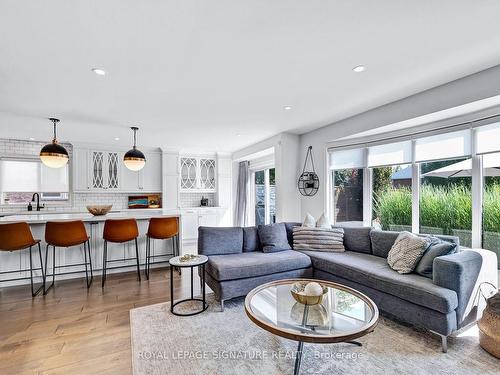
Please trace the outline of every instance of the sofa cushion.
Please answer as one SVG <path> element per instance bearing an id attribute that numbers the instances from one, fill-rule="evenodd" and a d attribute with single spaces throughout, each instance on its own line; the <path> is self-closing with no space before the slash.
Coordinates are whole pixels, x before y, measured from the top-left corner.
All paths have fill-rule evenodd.
<path id="1" fill-rule="evenodd" d="M 199 233 L 198 238 L 198 253 L 205 255 L 213 255 L 228 254 L 241 253 L 243 245 L 243 229 L 240 227 L 205 227 L 201 226 L 198 230 Z"/>
<path id="2" fill-rule="evenodd" d="M 265 252 L 276 252 L 291 249 L 287 236 L 286 227 L 283 223 L 275 223 L 273 224 L 263 225 L 259 225 L 258 228 L 259 238 L 262 245 L 262 250 Z"/>
<path id="3" fill-rule="evenodd" d="M 372 230 L 370 233 L 372 252 L 373 255 L 384 258 L 387 258 L 388 254 L 395 242 L 400 232 L 376 230 Z"/>
<path id="4" fill-rule="evenodd" d="M 262 249 L 258 233 L 258 229 L 254 226 L 255 227 L 244 227 L 243 230 L 243 252 L 260 251 L 262 251 Z"/>
<path id="5" fill-rule="evenodd" d="M 457 295 L 455 291 L 435 285 L 430 279 L 416 274 L 401 274 L 391 269 L 387 263 L 386 259 L 372 255 L 353 252 L 335 253 L 329 253 L 309 251 L 303 252 L 311 257 L 314 268 L 347 279 L 408 301 L 446 314 L 456 309 L 458 305 Z"/>
<path id="6" fill-rule="evenodd" d="M 389 252 L 400 232 L 394 231 L 372 230 L 370 233 L 372 250 L 372 254 L 380 257 L 387 258 Z M 454 243 L 459 247 L 459 238 L 455 236 L 441 235 L 435 235 L 436 238 L 449 242 Z M 417 235 L 420 236 L 426 236 L 428 235 L 422 234 Z"/>
<path id="7" fill-rule="evenodd" d="M 456 252 L 457 248 L 457 244 L 452 242 L 444 241 L 436 237 L 430 237 L 430 243 L 427 249 L 415 269 L 416 273 L 422 276 L 432 279 L 433 275 L 433 263 L 435 258 L 446 255 L 451 254 Z"/>
<path id="8" fill-rule="evenodd" d="M 344 232 L 344 245 L 346 250 L 355 252 L 371 254 L 372 252 L 371 246 L 370 233 L 372 229 L 371 227 L 355 227 L 338 225 L 332 227 L 339 227 L 343 228 Z"/>
<path id="9" fill-rule="evenodd" d="M 254 277 L 298 269 L 307 268 L 311 266 L 311 259 L 303 253 L 292 250 L 287 250 L 273 253 L 265 253 L 257 251 L 238 254 L 210 256 L 205 270 L 215 279 L 220 281 L 231 280 Z"/>
<path id="10" fill-rule="evenodd" d="M 294 222 L 285 222 L 285 226 L 287 234 L 287 238 L 290 245 L 293 249 L 293 228 L 295 227 L 299 227 L 303 224 L 302 223 Z"/>

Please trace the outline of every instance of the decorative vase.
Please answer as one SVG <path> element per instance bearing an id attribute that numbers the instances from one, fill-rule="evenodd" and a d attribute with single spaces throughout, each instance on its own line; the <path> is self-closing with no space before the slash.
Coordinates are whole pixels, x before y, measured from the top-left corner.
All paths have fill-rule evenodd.
<path id="1" fill-rule="evenodd" d="M 500 359 L 500 292 L 497 292 L 496 294 L 486 300 L 487 304 L 482 316 L 478 323 L 479 333 L 479 342 L 481 347 L 495 357 Z"/>

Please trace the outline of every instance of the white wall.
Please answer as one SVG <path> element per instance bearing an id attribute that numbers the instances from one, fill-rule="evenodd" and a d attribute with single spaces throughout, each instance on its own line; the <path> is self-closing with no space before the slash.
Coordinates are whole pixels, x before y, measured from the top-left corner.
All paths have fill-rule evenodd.
<path id="1" fill-rule="evenodd" d="M 300 161 L 298 149 L 299 145 L 299 136 L 287 133 L 282 133 L 233 153 L 233 197 L 236 198 L 236 190 L 238 175 L 238 162 L 251 158 L 266 150 L 272 149 L 274 152 L 274 156 L 276 172 L 276 219 L 278 222 L 287 221 L 300 221 L 300 195 L 297 189 L 297 181 Z"/>
<path id="2" fill-rule="evenodd" d="M 304 158 L 308 145 L 313 146 L 313 154 L 316 167 L 320 180 L 320 187 L 318 193 L 312 197 L 301 197 L 301 217 L 308 212 L 315 216 L 320 215 L 326 208 L 325 184 L 326 180 L 326 144 L 340 138 L 383 126 L 398 122 L 494 96 L 500 95 L 500 65 L 481 72 L 420 93 L 409 97 L 374 109 L 316 130 L 300 136 L 300 161 Z"/>

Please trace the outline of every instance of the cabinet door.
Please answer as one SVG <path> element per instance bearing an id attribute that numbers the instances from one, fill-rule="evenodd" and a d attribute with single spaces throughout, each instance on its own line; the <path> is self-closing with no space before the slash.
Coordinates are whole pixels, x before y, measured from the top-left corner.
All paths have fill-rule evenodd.
<path id="1" fill-rule="evenodd" d="M 188 211 L 183 213 L 181 218 L 182 224 L 182 240 L 196 240 L 198 237 L 198 214 L 193 211 Z"/>
<path id="2" fill-rule="evenodd" d="M 105 189 L 118 190 L 120 187 L 119 181 L 120 161 L 119 154 L 116 152 L 106 152 L 106 159 L 107 163 L 106 168 L 106 178 Z"/>
<path id="3" fill-rule="evenodd" d="M 90 153 L 91 179 L 91 183 L 90 185 L 91 189 L 104 189 L 105 185 L 105 155 L 103 151 L 93 151 Z"/>
<path id="4" fill-rule="evenodd" d="M 89 159 L 88 154 L 88 150 L 84 149 L 80 149 L 74 148 L 73 151 L 72 169 L 73 181 L 73 191 L 86 191 L 90 189 L 89 172 L 89 165 L 88 163 Z"/>
<path id="5" fill-rule="evenodd" d="M 130 193 L 139 192 L 139 171 L 133 171 L 129 169 L 122 163 L 121 166 L 121 186 L 120 190 L 124 192 Z"/>
<path id="6" fill-rule="evenodd" d="M 139 190 L 147 192 L 161 192 L 162 188 L 161 180 L 162 178 L 162 169 L 161 154 L 157 153 L 147 153 L 146 156 L 146 163 L 143 169 L 139 173 Z"/>
<path id="7" fill-rule="evenodd" d="M 199 215 L 199 226 L 203 226 L 214 227 L 218 226 L 218 217 L 217 213 L 203 213 Z"/>
<path id="8" fill-rule="evenodd" d="M 199 161 L 199 176 L 198 181 L 199 179 L 198 187 L 202 190 L 215 190 L 216 186 L 216 163 L 214 159 L 201 158 Z"/>
<path id="9" fill-rule="evenodd" d="M 181 190 L 195 190 L 197 187 L 197 169 L 198 161 L 196 158 L 182 157 L 180 160 L 180 186 Z"/>

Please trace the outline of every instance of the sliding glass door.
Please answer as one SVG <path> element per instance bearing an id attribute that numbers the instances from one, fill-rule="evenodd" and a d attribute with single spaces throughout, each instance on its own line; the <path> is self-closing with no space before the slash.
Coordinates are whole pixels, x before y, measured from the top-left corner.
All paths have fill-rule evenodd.
<path id="1" fill-rule="evenodd" d="M 265 168 L 267 169 L 255 170 L 253 173 L 253 181 L 254 185 L 253 190 L 255 222 L 255 225 L 262 225 L 276 222 L 276 210 L 275 187 L 275 168 Z"/>

